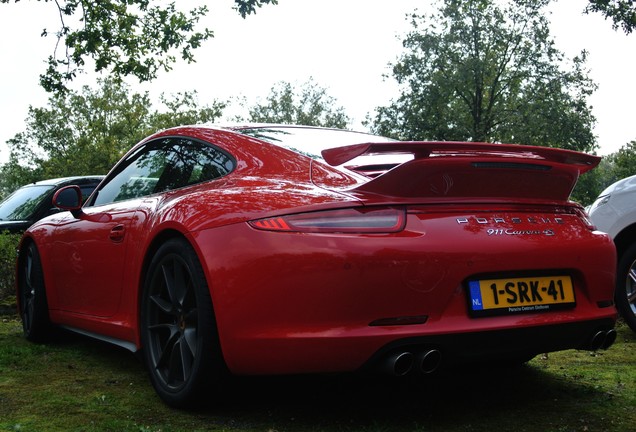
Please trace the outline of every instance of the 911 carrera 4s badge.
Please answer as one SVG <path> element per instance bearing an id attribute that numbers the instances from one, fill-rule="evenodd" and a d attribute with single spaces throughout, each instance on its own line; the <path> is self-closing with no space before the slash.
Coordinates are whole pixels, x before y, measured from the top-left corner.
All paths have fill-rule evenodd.
<path id="1" fill-rule="evenodd" d="M 483 227 L 483 232 L 490 236 L 556 236 L 555 227 L 566 225 L 563 217 L 547 215 L 542 216 L 518 217 L 467 217 L 455 218 L 459 225 Z"/>
<path id="2" fill-rule="evenodd" d="M 551 229 L 537 230 L 530 230 L 508 229 L 491 228 L 486 230 L 487 236 L 516 235 L 534 235 L 555 236 L 555 231 Z"/>
<path id="3" fill-rule="evenodd" d="M 571 278 L 567 276 L 542 276 L 540 277 L 472 280 L 468 282 L 469 306 L 470 315 L 476 317 L 541 312 L 574 307 L 576 303 Z"/>

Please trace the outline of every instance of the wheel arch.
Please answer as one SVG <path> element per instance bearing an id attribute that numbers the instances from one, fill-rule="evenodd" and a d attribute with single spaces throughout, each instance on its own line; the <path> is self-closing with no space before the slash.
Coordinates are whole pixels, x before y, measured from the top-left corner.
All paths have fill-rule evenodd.
<path id="1" fill-rule="evenodd" d="M 174 239 L 179 238 L 187 242 L 192 248 L 198 258 L 202 268 L 205 279 L 210 290 L 210 280 L 204 260 L 202 259 L 201 252 L 189 236 L 178 230 L 173 228 L 167 228 L 156 235 L 149 244 L 145 252 L 138 278 L 136 315 L 137 319 L 136 325 L 137 339 L 137 346 L 142 349 L 140 333 L 141 331 L 141 323 L 139 319 L 141 313 L 142 303 L 142 298 L 144 290 L 145 279 L 152 260 L 155 255 L 161 246 L 168 241 Z M 216 314 L 214 308 L 214 302 L 212 302 L 213 316 L 216 322 Z"/>
<path id="2" fill-rule="evenodd" d="M 620 258 L 623 254 L 636 240 L 636 223 L 633 223 L 622 230 L 615 236 L 614 240 L 617 250 L 618 259 L 620 260 Z"/>

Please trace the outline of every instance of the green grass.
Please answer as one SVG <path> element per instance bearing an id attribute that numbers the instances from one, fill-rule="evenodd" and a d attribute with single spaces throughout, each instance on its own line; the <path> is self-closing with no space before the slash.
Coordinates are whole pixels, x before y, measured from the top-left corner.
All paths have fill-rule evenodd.
<path id="1" fill-rule="evenodd" d="M 236 378 L 224 389 L 209 389 L 222 395 L 218 402 L 209 401 L 202 410 L 180 411 L 168 408 L 156 396 L 139 361 L 130 352 L 78 336 L 67 335 L 60 341 L 44 345 L 31 344 L 22 338 L 20 323 L 14 318 L 5 316 L 0 324 L 0 431 L 127 431 L 148 432 L 195 431 L 447 431 L 538 431 L 581 432 L 616 431 L 633 432 L 636 428 L 636 336 L 624 325 L 619 326 L 617 343 L 609 350 L 600 352 L 568 351 L 537 357 L 525 366 L 501 370 L 482 368 L 467 368 L 424 380 L 406 381 L 375 376 L 347 375 L 296 377 Z"/>

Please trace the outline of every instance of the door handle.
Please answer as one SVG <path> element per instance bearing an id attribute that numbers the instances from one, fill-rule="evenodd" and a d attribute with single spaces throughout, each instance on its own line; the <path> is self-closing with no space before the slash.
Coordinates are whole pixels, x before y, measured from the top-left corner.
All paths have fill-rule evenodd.
<path id="1" fill-rule="evenodd" d="M 123 241 L 125 233 L 125 229 L 124 225 L 120 224 L 112 228 L 110 232 L 109 237 L 112 241 L 118 243 Z"/>

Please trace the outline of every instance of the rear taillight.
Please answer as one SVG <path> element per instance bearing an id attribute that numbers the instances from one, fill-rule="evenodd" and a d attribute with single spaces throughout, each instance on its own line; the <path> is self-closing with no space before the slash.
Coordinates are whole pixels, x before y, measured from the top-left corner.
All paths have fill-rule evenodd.
<path id="1" fill-rule="evenodd" d="M 597 229 L 593 222 L 591 220 L 588 215 L 584 210 L 580 208 L 575 208 L 575 212 L 579 218 L 585 225 L 589 230 L 593 231 Z"/>
<path id="2" fill-rule="evenodd" d="M 405 225 L 405 210 L 398 208 L 385 208 L 363 209 L 352 208 L 296 214 L 280 216 L 250 221 L 249 226 L 261 230 L 284 232 L 335 233 L 392 233 L 402 231 Z"/>

